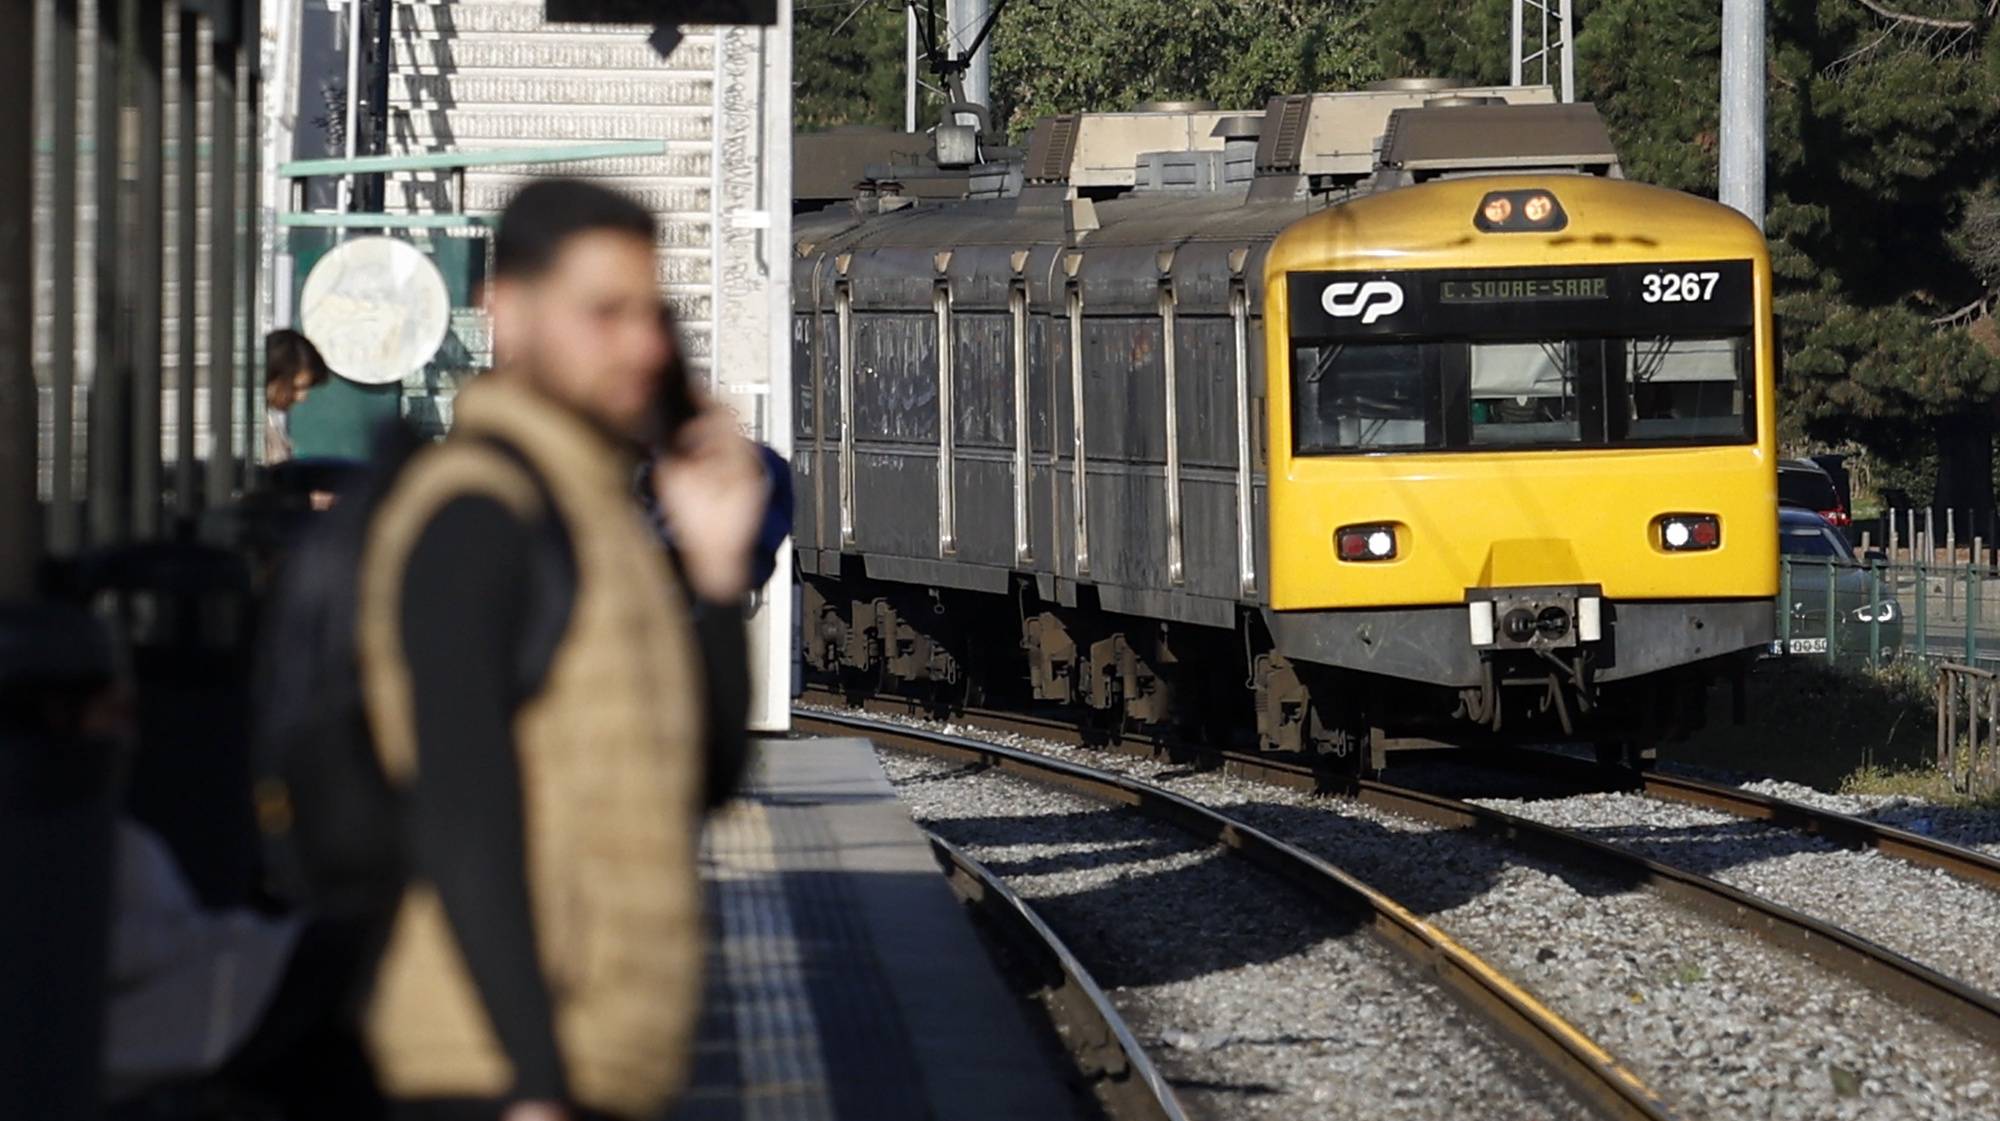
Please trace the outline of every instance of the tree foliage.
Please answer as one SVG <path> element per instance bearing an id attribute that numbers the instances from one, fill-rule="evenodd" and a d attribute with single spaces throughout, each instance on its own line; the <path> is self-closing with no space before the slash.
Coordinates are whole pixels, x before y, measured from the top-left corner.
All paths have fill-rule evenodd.
<path id="1" fill-rule="evenodd" d="M 2000 29 L 1991 0 L 1769 0 L 1767 70 L 1769 141 L 1767 226 L 1787 329 L 1783 430 L 1796 440 L 1860 443 L 1895 464 L 1938 463 L 1941 501 L 1990 502 L 1993 435 L 2000 426 L 2000 340 L 1992 314 L 2000 292 Z M 1347 88 L 1384 76 L 1449 75 L 1485 83 L 1507 80 L 1511 0 L 1013 0 L 993 35 L 995 115 L 1018 137 L 1039 117 L 1062 111 L 1126 109 L 1145 99 L 1205 98 L 1229 107 L 1256 107 L 1275 93 Z M 1712 196 L 1717 177 L 1720 28 L 1716 0 L 1575 0 L 1579 95 L 1599 105 L 1631 177 Z M 902 9 L 876 0 L 850 19 L 848 6 L 800 8 L 800 123 L 895 122 L 900 116 Z"/>
<path id="2" fill-rule="evenodd" d="M 1205 99 L 1227 108 L 1259 109 L 1272 95 L 1316 89 L 1342 89 L 1373 76 L 1359 23 L 1370 6 L 1356 0 L 1084 0 L 1015 0 L 1004 13 L 995 34 L 994 99 L 1016 135 L 1046 115 L 1075 111 L 1128 109 L 1145 100 Z"/>
<path id="3" fill-rule="evenodd" d="M 2000 46 L 1986 0 L 1774 0 L 1768 15 L 1768 232 L 1788 334 L 1783 429 L 1795 437 L 1822 443 L 1856 441 L 1894 462 L 1938 462 L 1940 501 L 1988 503 L 2000 373 L 1989 310 L 2000 276 Z M 1712 196 L 1717 178 L 1721 30 L 1715 0 L 1588 0 L 1577 5 L 1578 94 L 1598 104 L 1631 177 Z M 1377 7 L 1373 50 L 1383 69 L 1504 80 L 1510 47 L 1509 0 L 1420 0 Z"/>
<path id="4" fill-rule="evenodd" d="M 905 7 L 889 0 L 802 0 L 794 6 L 794 116 L 797 129 L 811 131 L 846 125 L 901 127 L 904 111 Z"/>

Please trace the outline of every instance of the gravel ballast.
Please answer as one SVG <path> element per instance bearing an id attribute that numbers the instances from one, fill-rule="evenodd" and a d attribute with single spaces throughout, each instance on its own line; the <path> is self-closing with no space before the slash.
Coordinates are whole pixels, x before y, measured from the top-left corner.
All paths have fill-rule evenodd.
<path id="1" fill-rule="evenodd" d="M 1745 820 L 1735 816 L 1632 794 L 1596 794 L 1535 800 L 1479 799 L 1482 804 L 1582 833 L 1677 867 L 1697 872 L 1843 928 L 1989 992 L 2000 992 L 2000 894 L 1946 873 L 1875 852 L 1845 850 L 1798 831 Z"/>
<path id="2" fill-rule="evenodd" d="M 974 731 L 978 735 L 1153 779 L 1325 856 L 1411 906 L 1503 969 L 1632 1065 L 1684 1115 L 1796 1118 L 1958 1118 L 2000 1116 L 2000 1060 L 1980 1044 L 1822 968 L 1633 890 L 1530 859 L 1481 838 L 1445 831 L 1339 800 L 1316 798 L 1215 773 L 1194 773 L 1173 764 Z M 1978 923 L 1933 935 L 1941 948 L 1930 959 L 1946 965 L 1993 954 L 1995 942 Z M 1790 892 L 1798 869 L 1773 866 Z"/>
<path id="3" fill-rule="evenodd" d="M 1348 1119 L 1473 1117 L 1531 1121 L 1589 1117 L 1562 1088 L 1364 933 L 1342 929 L 1330 912 L 1227 853 L 1138 815 L 1010 777 L 966 774 L 954 764 L 884 752 L 884 765 L 916 820 L 965 848 L 1023 895 L 1086 963 L 1194 1117 Z"/>

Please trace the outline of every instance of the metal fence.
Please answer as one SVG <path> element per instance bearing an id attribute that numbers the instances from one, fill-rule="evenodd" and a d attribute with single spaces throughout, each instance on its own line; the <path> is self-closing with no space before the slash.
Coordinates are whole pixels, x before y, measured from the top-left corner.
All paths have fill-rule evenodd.
<path id="1" fill-rule="evenodd" d="M 1858 563 L 1819 558 L 1785 557 L 1781 561 L 1774 655 L 1816 658 L 1847 666 L 1878 668 L 1912 662 L 1931 670 L 1948 662 L 2000 671 L 2000 568 L 1985 563 Z"/>
<path id="2" fill-rule="evenodd" d="M 231 501 L 249 480 L 262 396 L 248 294 L 256 290 L 258 71 L 256 0 L 15 0 L 0 7 L 0 54 L 15 85 L 0 106 L 0 592 L 26 590 L 40 559 L 167 537 Z"/>
<path id="3" fill-rule="evenodd" d="M 1953 663 L 1939 665 L 1936 686 L 1937 724 L 1937 767 L 1950 781 L 1957 792 L 1979 796 L 2000 789 L 2000 675 L 1990 670 Z"/>
<path id="4" fill-rule="evenodd" d="M 1881 548 L 1888 561 L 1914 563 L 1920 560 L 1930 563 L 2000 563 L 2000 509 L 1953 507 L 1924 508 L 1888 507 L 1873 517 L 1855 517 L 1847 533 L 1857 547 Z"/>

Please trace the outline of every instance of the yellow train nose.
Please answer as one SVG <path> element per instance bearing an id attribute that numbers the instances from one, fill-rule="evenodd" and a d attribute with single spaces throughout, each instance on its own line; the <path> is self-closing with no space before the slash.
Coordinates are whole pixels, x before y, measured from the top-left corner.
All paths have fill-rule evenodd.
<path id="1" fill-rule="evenodd" d="M 1568 538 L 1534 537 L 1496 540 L 1489 545 L 1479 571 L 1478 586 L 1492 588 L 1583 583 L 1586 574 Z"/>

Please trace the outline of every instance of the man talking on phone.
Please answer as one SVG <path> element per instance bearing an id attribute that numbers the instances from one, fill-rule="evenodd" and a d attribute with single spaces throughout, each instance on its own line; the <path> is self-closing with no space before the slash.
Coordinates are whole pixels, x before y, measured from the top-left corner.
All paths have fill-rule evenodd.
<path id="1" fill-rule="evenodd" d="M 378 1078 L 397 1120 L 654 1121 L 683 1085 L 700 991 L 701 939 L 696 851 L 702 809 L 728 791 L 738 759 L 710 760 L 711 744 L 740 743 L 747 671 L 741 615 L 766 488 L 758 454 L 720 411 L 703 409 L 665 438 L 661 392 L 670 344 L 662 324 L 652 217 L 626 197 L 583 181 L 545 180 L 521 189 L 499 219 L 488 296 L 497 366 L 458 395 L 452 435 L 406 467 L 372 521 L 360 578 L 360 657 L 369 728 L 388 775 L 405 796 L 410 875 L 365 1012 L 365 1035 Z M 640 449 L 664 445 L 660 513 L 680 530 L 669 557 L 630 500 Z"/>

